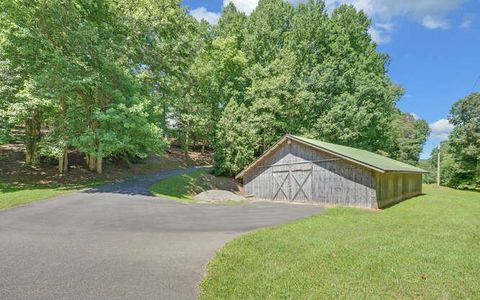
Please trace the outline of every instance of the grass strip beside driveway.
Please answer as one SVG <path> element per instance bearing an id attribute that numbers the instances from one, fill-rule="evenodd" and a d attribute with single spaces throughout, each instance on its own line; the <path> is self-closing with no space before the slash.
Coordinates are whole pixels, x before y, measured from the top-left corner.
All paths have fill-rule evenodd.
<path id="1" fill-rule="evenodd" d="M 186 203 L 196 203 L 193 197 L 202 192 L 213 189 L 227 190 L 233 192 L 239 192 L 238 182 L 237 184 L 234 179 L 226 177 L 218 177 L 210 174 L 210 169 L 201 169 L 188 173 L 174 176 L 164 179 L 153 185 L 149 189 L 152 194 L 156 196 L 170 199 Z M 238 204 L 244 202 L 234 201 L 229 201 L 229 199 L 225 199 L 225 201 L 216 202 L 216 204 Z"/>
<path id="2" fill-rule="evenodd" d="M 67 185 L 63 186 L 57 185 L 20 185 L 12 183 L 0 183 L 0 210 L 14 207 L 32 202 L 55 197 L 67 193 L 81 190 L 92 187 L 101 183 L 102 182 L 91 182 L 84 184 Z"/>
<path id="3" fill-rule="evenodd" d="M 330 208 L 323 214 L 282 226 L 264 229 L 245 235 L 227 244 L 209 264 L 206 277 L 201 285 L 201 299 L 363 299 L 480 299 L 480 293 L 480 193 L 456 190 L 445 188 L 437 189 L 427 186 L 423 189 L 426 194 L 409 200 L 382 211 L 371 211 L 349 208 Z"/>
<path id="4" fill-rule="evenodd" d="M 159 197 L 163 197 L 175 200 L 182 202 L 193 202 L 192 194 L 198 193 L 204 191 L 204 187 L 201 186 L 198 181 L 201 176 L 209 172 L 206 170 L 199 170 L 188 173 L 174 176 L 162 180 L 150 187 L 150 192 L 154 195 Z"/>

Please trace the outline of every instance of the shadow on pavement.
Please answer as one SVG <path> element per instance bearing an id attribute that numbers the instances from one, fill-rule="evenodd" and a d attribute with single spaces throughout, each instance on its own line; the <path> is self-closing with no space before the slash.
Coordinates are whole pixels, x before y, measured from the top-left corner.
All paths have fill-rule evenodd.
<path id="1" fill-rule="evenodd" d="M 211 168 L 208 166 L 204 167 L 196 167 L 183 169 L 179 169 L 166 171 L 144 175 L 132 177 L 127 179 L 120 182 L 111 183 L 102 185 L 85 191 L 84 193 L 110 193 L 130 195 L 134 195 L 153 196 L 149 191 L 149 187 L 154 184 L 163 179 L 173 176 L 189 173 L 195 170 Z"/>

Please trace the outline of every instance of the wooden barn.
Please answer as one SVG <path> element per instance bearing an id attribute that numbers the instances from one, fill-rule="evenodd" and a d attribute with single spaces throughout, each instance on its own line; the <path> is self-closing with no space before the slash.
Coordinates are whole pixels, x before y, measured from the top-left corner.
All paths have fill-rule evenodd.
<path id="1" fill-rule="evenodd" d="M 382 208 L 422 193 L 422 174 L 424 170 L 368 151 L 291 135 L 286 135 L 276 144 L 240 173 L 236 178 L 243 178 L 245 194 L 254 196 L 260 199 L 267 199 L 283 201 L 312 202 L 333 206 L 337 205 L 370 208 Z"/>

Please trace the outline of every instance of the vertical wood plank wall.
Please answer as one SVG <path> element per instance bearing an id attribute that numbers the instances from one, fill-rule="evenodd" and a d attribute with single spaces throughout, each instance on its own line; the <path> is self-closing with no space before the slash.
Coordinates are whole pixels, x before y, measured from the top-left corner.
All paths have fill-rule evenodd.
<path id="1" fill-rule="evenodd" d="M 422 174 L 416 173 L 377 173 L 377 198 L 378 208 L 384 208 L 411 197 L 418 195 L 422 193 Z"/>
<path id="2" fill-rule="evenodd" d="M 294 201 L 301 202 L 310 201 L 330 205 L 338 205 L 373 208 L 377 207 L 376 200 L 377 195 L 375 186 L 377 182 L 375 172 L 363 167 L 354 165 L 341 159 L 327 162 L 310 163 L 308 162 L 327 159 L 335 159 L 336 157 L 292 140 L 291 144 L 284 143 L 259 165 L 274 165 L 267 167 L 257 167 L 244 175 L 244 184 L 245 194 L 254 196 L 261 199 L 272 199 L 279 187 L 274 177 L 274 172 L 287 171 L 290 166 L 281 164 L 305 162 L 312 167 L 311 179 L 304 188 L 310 199 L 305 199 L 303 194 Z M 287 178 L 285 185 L 286 190 L 294 189 L 298 186 L 291 178 Z M 275 200 L 289 201 L 283 194 L 279 192 Z"/>

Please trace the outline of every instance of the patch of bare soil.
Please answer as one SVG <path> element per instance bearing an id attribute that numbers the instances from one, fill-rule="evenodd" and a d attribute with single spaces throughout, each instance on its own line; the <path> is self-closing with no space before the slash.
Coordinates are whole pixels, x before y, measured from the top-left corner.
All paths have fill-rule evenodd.
<path id="1" fill-rule="evenodd" d="M 214 203 L 228 201 L 239 202 L 248 200 L 245 197 L 235 194 L 229 191 L 223 190 L 207 190 L 193 197 L 196 201 L 205 202 L 212 202 Z"/>
<path id="2" fill-rule="evenodd" d="M 212 162 L 212 157 L 211 153 L 189 152 L 189 156 L 186 160 L 183 153 L 180 149 L 173 147 L 167 151 L 166 155 L 155 155 L 148 158 L 137 163 L 131 164 L 119 159 L 105 159 L 104 174 L 99 175 L 87 169 L 85 165 L 85 159 L 79 152 L 69 152 L 69 172 L 60 175 L 57 170 L 57 162 L 54 160 L 42 160 L 39 166 L 29 166 L 24 164 L 25 156 L 23 144 L 17 143 L 12 144 L 0 145 L 0 182 L 14 184 L 20 187 L 31 185 L 60 186 L 69 186 L 82 185 L 90 183 L 119 180 L 127 177 L 180 168 L 185 168 L 196 166 L 210 165 Z"/>
<path id="3" fill-rule="evenodd" d="M 211 174 L 204 174 L 198 179 L 199 183 L 203 188 L 205 190 L 221 190 L 228 191 L 234 193 L 238 195 L 243 195 L 243 189 L 241 185 L 234 179 L 229 177 L 215 176 Z"/>

